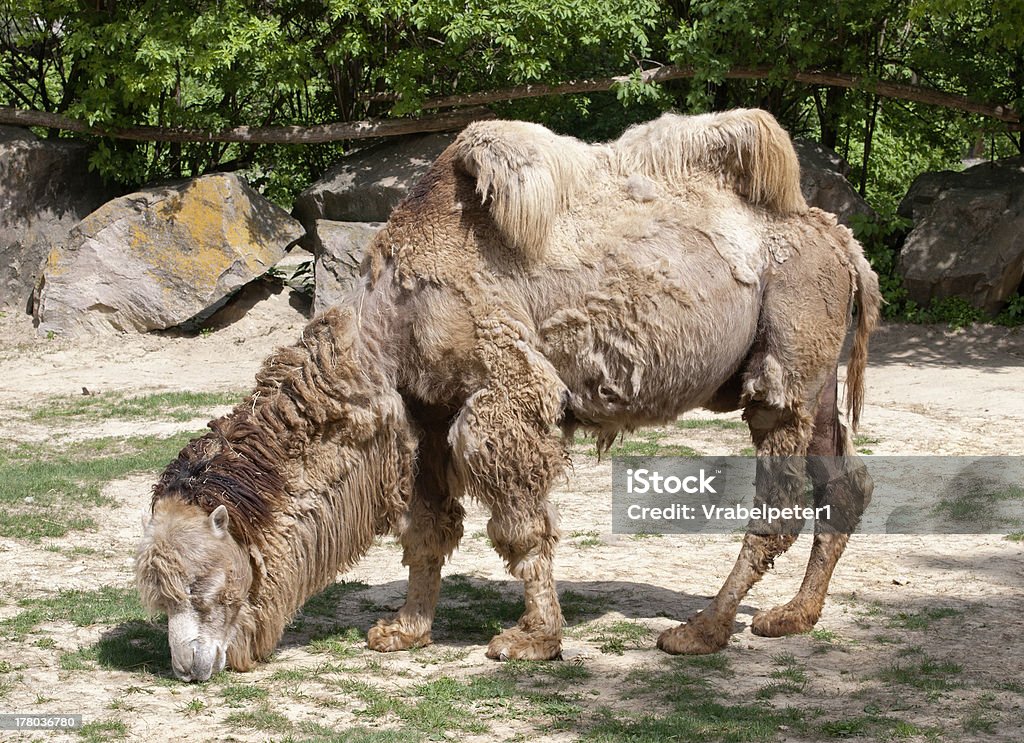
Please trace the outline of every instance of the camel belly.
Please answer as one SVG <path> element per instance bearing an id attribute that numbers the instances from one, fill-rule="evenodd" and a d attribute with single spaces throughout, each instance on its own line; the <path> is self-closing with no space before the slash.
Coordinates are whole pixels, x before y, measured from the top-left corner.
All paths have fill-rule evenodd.
<path id="1" fill-rule="evenodd" d="M 757 327 L 760 285 L 737 282 L 730 271 L 717 264 L 676 255 L 675 260 L 644 263 L 642 254 L 633 265 L 617 265 L 614 271 L 608 271 L 572 301 L 554 311 L 537 325 L 543 352 L 572 393 L 571 409 L 580 422 L 597 426 L 623 428 L 671 420 L 684 411 L 702 405 L 737 371 L 752 345 Z"/>

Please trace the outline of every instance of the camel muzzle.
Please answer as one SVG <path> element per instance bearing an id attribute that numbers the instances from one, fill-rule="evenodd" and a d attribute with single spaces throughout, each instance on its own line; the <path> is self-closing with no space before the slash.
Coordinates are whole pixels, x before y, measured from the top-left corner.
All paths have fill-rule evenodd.
<path id="1" fill-rule="evenodd" d="M 203 644 L 198 640 L 193 640 L 186 646 L 171 644 L 172 668 L 175 675 L 179 680 L 186 682 L 205 682 L 213 675 L 224 669 L 227 656 L 218 644 Z M 181 648 L 176 652 L 175 647 Z"/>
<path id="2" fill-rule="evenodd" d="M 201 639 L 197 618 L 192 611 L 182 611 L 168 618 L 168 636 L 171 653 L 172 669 L 178 679 L 185 682 L 205 682 L 214 674 L 224 669 L 226 662 L 226 653 L 222 643 Z"/>

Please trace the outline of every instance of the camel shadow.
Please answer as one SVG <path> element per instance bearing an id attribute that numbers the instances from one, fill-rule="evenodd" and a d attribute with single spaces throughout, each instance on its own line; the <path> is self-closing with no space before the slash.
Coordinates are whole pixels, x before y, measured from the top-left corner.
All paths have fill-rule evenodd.
<path id="1" fill-rule="evenodd" d="M 510 580 L 487 580 L 454 573 L 444 578 L 432 633 L 434 643 L 459 648 L 486 644 L 495 634 L 517 622 L 524 609 L 522 583 Z M 580 626 L 609 614 L 615 615 L 616 619 L 641 620 L 659 617 L 681 622 L 706 606 L 711 598 L 630 581 L 565 581 L 558 582 L 559 597 L 569 637 Z M 278 648 L 298 648 L 325 637 L 362 635 L 379 619 L 389 617 L 401 607 L 408 589 L 408 581 L 400 580 L 376 585 L 336 583 L 309 601 L 285 632 Z M 733 631 L 742 631 L 744 624 L 736 622 Z M 742 605 L 739 610 L 753 612 L 753 607 Z"/>
<path id="2" fill-rule="evenodd" d="M 399 609 L 409 586 L 407 580 L 375 584 L 337 582 L 309 600 L 286 630 L 277 650 L 300 649 L 330 638 L 341 638 L 355 646 L 364 643 L 366 631 L 380 618 L 389 616 Z M 502 629 L 514 625 L 524 610 L 522 584 L 513 580 L 493 581 L 455 574 L 444 577 L 433 631 L 434 644 L 462 649 L 485 644 Z M 575 629 L 611 613 L 618 620 L 647 620 L 658 616 L 680 622 L 704 607 L 711 598 L 635 582 L 614 581 L 560 581 L 559 596 L 566 622 L 566 636 L 573 638 Z M 128 620 L 104 632 L 95 645 L 96 659 L 101 667 L 173 679 L 168 645 L 166 619 L 154 621 Z M 732 631 L 741 632 L 745 625 L 736 622 Z M 740 611 L 754 612 L 752 607 L 741 606 Z M 651 642 L 657 634 L 651 629 Z"/>
<path id="3" fill-rule="evenodd" d="M 158 621 L 130 620 L 103 632 L 95 646 L 97 661 L 101 667 L 126 671 L 147 673 L 155 676 L 173 678 L 170 660 L 166 620 Z"/>

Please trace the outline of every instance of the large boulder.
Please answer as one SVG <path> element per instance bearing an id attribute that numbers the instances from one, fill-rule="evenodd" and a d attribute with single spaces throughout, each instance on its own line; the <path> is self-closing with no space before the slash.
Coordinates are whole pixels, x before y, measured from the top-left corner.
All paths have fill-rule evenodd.
<path id="1" fill-rule="evenodd" d="M 358 280 L 363 255 L 366 247 L 384 223 L 341 222 L 317 219 L 312 235 L 314 263 L 314 289 L 313 312 L 319 313 L 336 304 L 353 288 Z"/>
<path id="2" fill-rule="evenodd" d="M 72 228 L 83 218 L 116 193 L 88 168 L 89 146 L 72 140 L 38 140 L 28 129 L 0 126 L 0 304 L 28 311 L 33 290 L 43 263 L 52 249 L 65 244 Z"/>
<path id="3" fill-rule="evenodd" d="M 950 171 L 923 174 L 915 180 L 899 208 L 899 213 L 913 221 L 913 228 L 907 237 L 900 256 L 899 269 L 910 298 L 924 306 L 931 300 L 956 296 L 993 315 L 1016 293 L 1024 276 L 1024 156 L 990 163 L 983 163 L 958 173 Z"/>
<path id="4" fill-rule="evenodd" d="M 843 158 L 832 150 L 818 143 L 808 140 L 796 139 L 793 143 L 797 153 L 801 168 L 801 190 L 808 204 L 834 214 L 842 224 L 849 225 L 851 216 L 855 214 L 873 218 L 876 214 L 847 179 L 850 172 L 850 167 Z"/>
<path id="5" fill-rule="evenodd" d="M 37 304 L 37 319 L 40 332 L 76 333 L 83 331 L 102 333 L 164 329 L 176 326 L 212 311 L 234 291 L 267 271 L 303 233 L 301 225 L 234 175 L 219 173 L 164 187 L 148 189 L 110 201 L 81 221 L 67 245 L 53 250 L 48 257 Z"/>
<path id="6" fill-rule="evenodd" d="M 386 222 L 393 209 L 427 170 L 435 159 L 456 138 L 454 132 L 413 136 L 397 140 L 390 140 L 355 152 L 331 168 L 323 177 L 300 194 L 295 201 L 293 214 L 312 236 L 316 220 L 363 222 Z M 303 245 L 312 251 L 312 240 L 308 238 Z"/>

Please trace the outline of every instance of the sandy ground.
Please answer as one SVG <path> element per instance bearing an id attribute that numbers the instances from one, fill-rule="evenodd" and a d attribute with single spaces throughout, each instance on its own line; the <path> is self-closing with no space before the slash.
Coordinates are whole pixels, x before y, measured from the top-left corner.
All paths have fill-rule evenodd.
<path id="1" fill-rule="evenodd" d="M 820 626 L 827 640 L 805 635 L 777 640 L 754 637 L 748 627 L 754 610 L 786 601 L 799 585 L 810 538 L 804 536 L 744 602 L 727 656 L 734 675 L 709 679 L 724 704 L 752 703 L 787 653 L 803 668 L 807 679 L 800 692 L 771 696 L 766 704 L 819 710 L 819 720 L 852 718 L 878 707 L 913 726 L 905 738 L 953 740 L 1024 741 L 1024 704 L 1021 596 L 1024 562 L 1021 544 L 997 535 L 960 536 L 857 535 L 837 569 Z M 650 637 L 622 654 L 602 653 L 585 628 L 569 626 L 565 652 L 593 672 L 585 683 L 587 711 L 622 704 L 623 679 L 634 669 L 661 668 L 673 661 L 652 648 L 657 633 L 702 607 L 731 568 L 738 546 L 733 536 L 668 536 L 638 540 L 610 533 L 610 465 L 584 453 L 576 457 L 573 475 L 553 496 L 561 511 L 565 535 L 556 559 L 560 589 L 602 598 L 606 611 L 587 626 L 628 618 L 650 628 Z M 938 327 L 886 326 L 873 339 L 862 431 L 874 454 L 1024 454 L 1024 333 L 985 326 L 954 332 Z M 276 346 L 295 341 L 305 320 L 283 293 L 259 304 L 241 321 L 202 337 L 131 336 L 73 341 L 35 337 L 28 319 L 9 312 L 0 322 L 0 440 L 48 442 L 54 435 L 53 424 L 32 423 L 25 413 L 54 395 L 169 390 L 245 390 L 263 358 Z M 64 671 L 58 665 L 59 652 L 89 646 L 111 628 L 55 624 L 18 643 L 0 637 L 0 660 L 10 669 L 0 711 L 78 711 L 88 720 L 122 719 L 130 739 L 266 740 L 283 734 L 228 725 L 216 691 L 122 670 Z M 17 614 L 17 599 L 49 595 L 63 588 L 92 589 L 131 585 L 131 559 L 153 476 L 151 472 L 112 482 L 104 492 L 118 504 L 104 513 L 97 531 L 72 532 L 57 545 L 0 538 L 0 620 Z M 467 678 L 493 671 L 480 646 L 442 635 L 428 654 L 370 654 L 360 678 L 384 677 L 400 684 L 443 676 Z M 394 541 L 384 540 L 340 580 L 366 582 L 371 588 L 339 604 L 338 617 L 364 631 L 381 611 L 401 605 L 405 576 Z M 472 505 L 463 543 L 446 570 L 486 581 L 512 597 L 517 590 L 483 536 L 487 515 Z M 316 719 L 337 729 L 377 724 L 354 714 L 362 704 L 315 705 L 316 684 L 270 700 L 292 722 Z M 885 681 L 883 672 L 916 653 L 958 665 L 956 684 L 940 692 Z M 240 679 L 274 688 L 275 671 L 311 667 L 324 659 L 288 636 L 275 660 Z M 61 429 L 64 438 L 196 430 L 206 422 L 168 423 L 105 421 L 81 430 Z M 476 739 L 578 739 L 586 729 L 552 731 L 529 717 L 507 720 Z M 741 430 L 676 431 L 673 438 L 706 453 L 735 453 L 746 444 Z M 946 608 L 952 613 L 919 629 L 902 628 L 893 616 Z M 779 729 L 777 740 L 815 740 L 818 736 Z M 186 710 L 186 702 L 204 699 L 203 710 Z M 75 544 L 92 549 L 89 555 L 74 555 Z M 44 635 L 55 643 L 32 642 Z"/>

